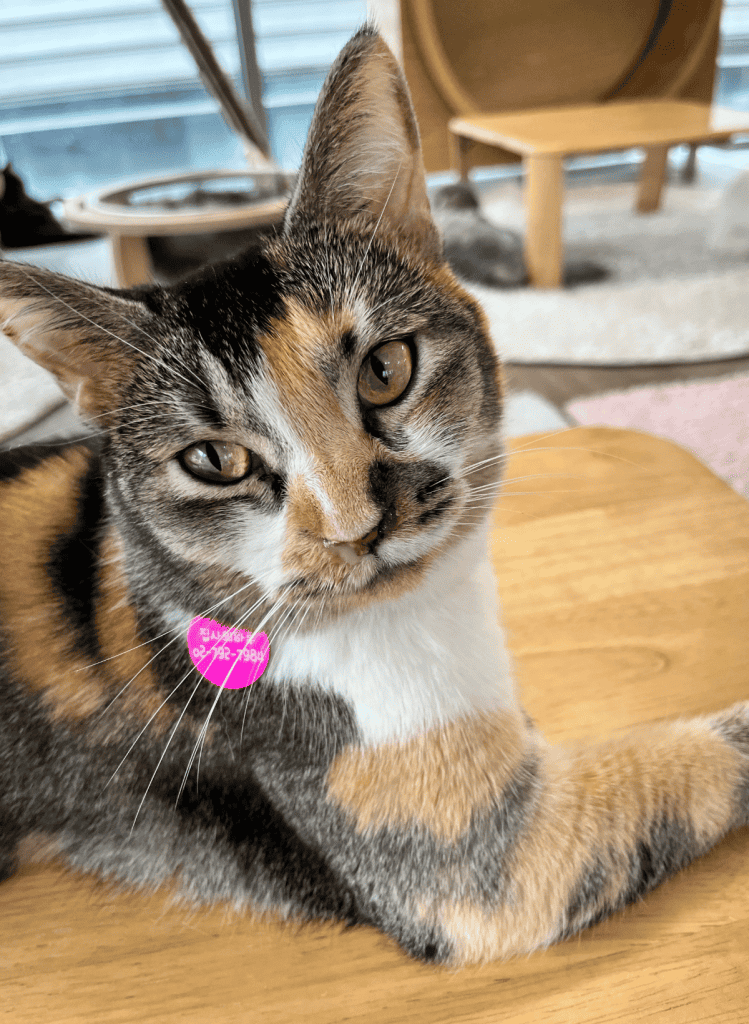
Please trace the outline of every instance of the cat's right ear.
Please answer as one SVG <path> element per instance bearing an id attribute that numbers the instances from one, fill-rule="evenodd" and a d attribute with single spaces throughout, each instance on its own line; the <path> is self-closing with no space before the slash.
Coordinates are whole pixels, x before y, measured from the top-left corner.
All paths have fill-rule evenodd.
<path id="1" fill-rule="evenodd" d="M 26 355 L 53 374 L 78 413 L 85 418 L 95 418 L 105 424 L 107 411 L 116 408 L 119 403 L 119 385 L 132 371 L 132 362 L 145 341 L 128 342 L 125 337 L 147 319 L 147 308 L 139 301 L 32 266 L 0 258 L 0 330 Z"/>
<path id="2" fill-rule="evenodd" d="M 406 81 L 394 56 L 374 28 L 367 27 L 359 31 L 342 50 L 327 77 L 316 105 L 297 184 L 286 214 L 285 230 L 290 233 L 301 216 L 324 220 L 340 220 L 365 212 L 384 230 L 396 232 L 418 246 L 424 254 L 441 255 L 441 238 L 432 220 L 425 179 L 418 129 Z"/>

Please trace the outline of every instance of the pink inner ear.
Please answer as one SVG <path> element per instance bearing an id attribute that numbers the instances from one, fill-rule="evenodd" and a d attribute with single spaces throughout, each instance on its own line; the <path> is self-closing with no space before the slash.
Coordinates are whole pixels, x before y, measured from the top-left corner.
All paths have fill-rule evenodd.
<path id="1" fill-rule="evenodd" d="M 139 300 L 111 295 L 102 288 L 33 266 L 9 261 L 0 261 L 0 323 L 7 321 L 4 332 L 25 355 L 55 376 L 61 389 L 82 415 L 99 417 L 118 406 L 120 383 L 141 348 L 138 323 L 150 314 Z"/>

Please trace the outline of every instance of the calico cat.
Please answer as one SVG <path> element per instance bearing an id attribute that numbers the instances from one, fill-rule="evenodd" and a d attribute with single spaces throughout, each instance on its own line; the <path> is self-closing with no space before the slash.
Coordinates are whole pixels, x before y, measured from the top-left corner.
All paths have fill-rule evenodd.
<path id="1" fill-rule="evenodd" d="M 0 871 L 4 877 L 41 846 L 78 868 L 142 887 L 175 880 L 185 897 L 292 917 L 375 925 L 421 961 L 461 964 L 528 952 L 569 935 L 633 900 L 749 820 L 749 703 L 697 720 L 660 723 L 602 744 L 551 748 L 520 707 L 504 642 L 488 553 L 488 500 L 498 492 L 502 464 L 502 377 L 484 316 L 448 269 L 429 209 L 413 110 L 397 63 L 374 30 L 366 27 L 345 47 L 325 82 L 281 235 L 251 252 L 170 288 L 100 289 L 22 265 L 0 263 L 3 329 L 24 351 L 53 372 L 82 414 L 101 431 L 95 444 L 14 453 L 1 494 Z M 243 690 L 215 686 L 194 668 L 185 635 L 197 617 L 268 634 L 271 656 L 263 676 Z"/>

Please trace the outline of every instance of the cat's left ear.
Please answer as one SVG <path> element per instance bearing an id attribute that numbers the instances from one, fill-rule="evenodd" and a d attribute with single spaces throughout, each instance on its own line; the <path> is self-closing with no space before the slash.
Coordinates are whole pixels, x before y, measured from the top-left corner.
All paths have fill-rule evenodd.
<path id="1" fill-rule="evenodd" d="M 105 422 L 108 410 L 118 407 L 121 382 L 131 374 L 134 359 L 148 344 L 147 335 L 139 325 L 148 319 L 148 311 L 140 301 L 45 270 L 0 258 L 0 330 L 26 355 L 52 373 L 78 413 L 84 417 Z M 137 334 L 137 339 L 128 342 L 128 334 Z"/>
<path id="2" fill-rule="evenodd" d="M 299 217 L 311 217 L 318 220 L 337 220 L 363 213 L 370 214 L 383 230 L 404 235 L 426 254 L 441 255 L 441 239 L 431 217 L 417 124 L 405 79 L 394 56 L 374 28 L 366 27 L 354 36 L 339 55 L 327 77 L 316 106 L 297 183 L 285 218 L 285 230 L 291 233 Z"/>

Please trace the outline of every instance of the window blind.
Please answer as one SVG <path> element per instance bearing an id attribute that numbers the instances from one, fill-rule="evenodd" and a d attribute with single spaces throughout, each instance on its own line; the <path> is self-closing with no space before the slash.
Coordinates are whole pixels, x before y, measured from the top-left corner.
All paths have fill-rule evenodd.
<path id="1" fill-rule="evenodd" d="M 243 166 L 242 149 L 218 116 L 218 106 L 206 92 L 177 31 L 157 0 L 26 0 L 4 0 L 0 5 L 0 136 L 7 154 L 38 193 L 79 191 L 108 180 L 181 167 Z M 366 0 L 254 0 L 252 7 L 256 52 L 271 142 L 276 156 L 287 168 L 298 164 L 312 109 L 328 67 L 344 43 L 366 18 Z M 243 92 L 233 0 L 190 0 L 190 8 L 212 45 L 221 64 Z"/>

